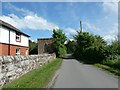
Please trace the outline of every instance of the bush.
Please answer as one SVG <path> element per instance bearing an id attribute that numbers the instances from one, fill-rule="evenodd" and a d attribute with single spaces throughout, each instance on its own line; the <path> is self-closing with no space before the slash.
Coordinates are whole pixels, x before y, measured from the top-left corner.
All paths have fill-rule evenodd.
<path id="1" fill-rule="evenodd" d="M 103 61 L 103 64 L 107 65 L 113 68 L 120 69 L 120 56 L 118 55 L 109 55 L 111 56 L 107 57 L 107 59 Z"/>
<path id="2" fill-rule="evenodd" d="M 66 45 L 67 51 L 67 53 L 73 53 L 75 50 L 76 42 L 74 41 L 70 41 L 70 39 Z"/>
<path id="3" fill-rule="evenodd" d="M 33 43 L 30 39 L 29 42 L 29 54 L 38 54 L 38 43 L 34 42 Z"/>
<path id="4" fill-rule="evenodd" d="M 106 42 L 104 41 L 102 37 L 95 35 L 93 35 L 87 32 L 81 32 L 83 33 L 79 32 L 78 33 L 75 37 L 75 38 L 77 42 L 76 48 L 74 54 L 74 55 L 77 59 L 79 59 L 77 58 L 82 59 L 89 62 L 90 63 L 100 63 L 106 58 L 107 54 L 106 51 L 107 53 L 105 46 L 106 46 Z"/>
<path id="5" fill-rule="evenodd" d="M 58 52 L 58 56 L 61 58 L 62 58 L 66 55 L 67 51 L 66 53 L 66 48 L 67 47 L 63 46 L 59 48 Z"/>

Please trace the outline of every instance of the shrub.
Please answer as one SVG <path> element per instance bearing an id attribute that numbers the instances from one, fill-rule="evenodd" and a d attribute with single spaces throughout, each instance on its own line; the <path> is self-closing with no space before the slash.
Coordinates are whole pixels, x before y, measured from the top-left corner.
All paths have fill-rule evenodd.
<path id="1" fill-rule="evenodd" d="M 74 54 L 75 57 L 80 59 L 84 59 L 84 60 L 89 62 L 92 63 L 98 63 L 102 62 L 102 59 L 103 61 L 106 57 L 107 56 L 105 47 L 106 45 L 106 43 L 102 37 L 95 35 L 93 35 L 87 32 L 78 32 L 76 36 L 75 37 L 75 38 L 77 42 L 76 48 Z"/>
<path id="2" fill-rule="evenodd" d="M 120 69 L 120 56 L 118 55 L 109 55 L 111 56 L 107 57 L 107 59 L 103 61 L 103 64 L 107 65 L 113 68 Z"/>
<path id="3" fill-rule="evenodd" d="M 66 55 L 67 51 L 66 53 L 66 47 L 64 45 L 61 47 L 59 47 L 58 54 L 59 57 L 62 58 Z"/>

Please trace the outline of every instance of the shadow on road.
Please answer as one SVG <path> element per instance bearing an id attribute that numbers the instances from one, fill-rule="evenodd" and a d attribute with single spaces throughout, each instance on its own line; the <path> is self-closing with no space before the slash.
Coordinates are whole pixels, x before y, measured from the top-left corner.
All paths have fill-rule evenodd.
<path id="1" fill-rule="evenodd" d="M 78 61 L 72 54 L 67 54 L 63 59 L 69 60 L 73 60 L 74 59 L 81 63 L 86 64 L 90 64 L 91 65 L 96 64 L 90 61 L 86 60 L 79 59 Z"/>
<path id="2" fill-rule="evenodd" d="M 69 59 L 67 60 L 75 59 L 73 55 L 72 54 L 68 54 L 62 59 Z"/>

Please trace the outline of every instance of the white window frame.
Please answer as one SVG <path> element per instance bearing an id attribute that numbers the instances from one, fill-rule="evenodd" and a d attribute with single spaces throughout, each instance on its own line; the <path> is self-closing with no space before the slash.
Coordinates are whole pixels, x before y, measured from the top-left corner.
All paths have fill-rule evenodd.
<path id="1" fill-rule="evenodd" d="M 16 32 L 16 41 L 19 42 L 21 41 L 21 35 L 20 34 Z"/>
<path id="2" fill-rule="evenodd" d="M 20 48 L 16 48 L 16 55 L 20 55 Z M 18 51 L 17 52 L 17 50 L 18 50 Z"/>

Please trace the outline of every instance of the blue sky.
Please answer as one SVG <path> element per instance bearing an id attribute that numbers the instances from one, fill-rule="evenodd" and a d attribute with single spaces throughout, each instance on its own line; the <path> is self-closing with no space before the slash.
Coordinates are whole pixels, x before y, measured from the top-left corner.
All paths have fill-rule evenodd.
<path id="1" fill-rule="evenodd" d="M 37 38 L 48 38 L 52 36 L 52 32 L 53 28 L 59 28 L 63 30 L 63 31 L 70 40 L 74 34 L 75 35 L 77 33 L 75 32 L 79 30 L 79 23 L 80 19 L 82 21 L 83 31 L 86 31 L 94 34 L 101 35 L 105 40 L 109 42 L 115 39 L 115 35 L 117 35 L 118 27 L 118 3 L 116 2 L 35 2 L 11 2 L 2 2 L 2 15 L 0 16 L 0 20 L 1 19 L 13 25 L 25 33 L 31 36 L 30 39 L 33 40 L 37 40 Z"/>

